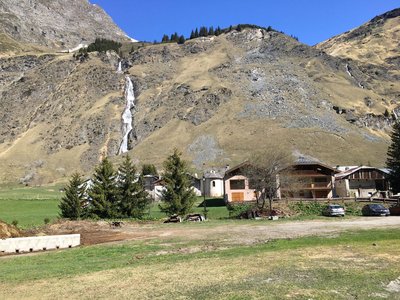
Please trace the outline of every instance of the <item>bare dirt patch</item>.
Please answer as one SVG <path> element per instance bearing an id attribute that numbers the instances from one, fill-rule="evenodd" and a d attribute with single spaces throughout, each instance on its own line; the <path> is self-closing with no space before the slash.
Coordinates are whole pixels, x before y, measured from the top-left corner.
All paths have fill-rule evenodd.
<path id="1" fill-rule="evenodd" d="M 0 239 L 11 238 L 18 237 L 21 235 L 19 231 L 15 226 L 11 225 L 8 224 L 2 221 L 0 221 Z"/>
<path id="2" fill-rule="evenodd" d="M 336 220 L 329 219 L 325 220 L 299 221 L 288 222 L 256 221 L 251 222 L 245 221 L 219 222 L 215 222 L 207 224 L 162 224 L 155 222 L 143 223 L 124 222 L 123 227 L 113 228 L 108 222 L 102 221 L 62 221 L 45 227 L 39 230 L 29 232 L 29 235 L 35 235 L 46 234 L 50 235 L 63 234 L 73 234 L 77 233 L 81 234 L 81 241 L 83 245 L 89 245 L 130 240 L 149 240 L 156 239 L 162 241 L 174 239 L 182 239 L 186 241 L 206 241 L 210 243 L 212 248 L 212 241 L 218 240 L 220 246 L 239 245 L 249 245 L 267 241 L 272 239 L 291 238 L 314 235 L 325 235 L 332 236 L 344 231 L 350 230 L 382 228 L 395 226 L 397 228 L 400 224 L 400 218 L 396 217 L 387 217 L 385 218 L 357 218 L 349 220 L 340 219 Z"/>

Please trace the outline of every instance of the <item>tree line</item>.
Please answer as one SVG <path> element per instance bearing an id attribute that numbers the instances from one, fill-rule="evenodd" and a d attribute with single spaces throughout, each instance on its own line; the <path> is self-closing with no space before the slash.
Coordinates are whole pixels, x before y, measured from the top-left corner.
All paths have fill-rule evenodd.
<path id="1" fill-rule="evenodd" d="M 142 172 L 138 175 L 137 170 L 128 155 L 124 159 L 116 170 L 108 158 L 104 158 L 95 169 L 91 181 L 84 181 L 81 175 L 77 173 L 73 174 L 68 184 L 65 189 L 65 194 L 62 198 L 59 207 L 61 211 L 61 217 L 74 220 L 78 219 L 93 218 L 109 219 L 118 218 L 130 218 L 143 219 L 146 215 L 152 200 L 144 186 L 144 175 L 156 175 L 156 169 L 154 165 L 143 165 Z M 162 201 L 159 205 L 160 210 L 168 215 L 175 214 L 185 214 L 191 211 L 195 200 L 195 194 L 191 187 L 191 183 L 189 175 L 187 162 L 181 159 L 181 154 L 178 150 L 174 150 L 174 153 L 168 157 L 164 163 L 164 170 L 163 179 L 165 188 L 162 192 Z"/>
<path id="2" fill-rule="evenodd" d="M 165 34 L 162 36 L 161 43 L 169 43 L 174 42 L 180 44 L 184 44 L 187 39 L 194 39 L 199 37 L 218 36 L 224 33 L 228 33 L 234 30 L 241 31 L 246 28 L 255 29 L 262 29 L 268 31 L 275 31 L 271 26 L 265 27 L 249 24 L 239 24 L 235 26 L 230 26 L 221 30 L 220 26 L 215 28 L 212 26 L 209 27 L 205 26 L 201 26 L 200 28 L 196 28 L 192 30 L 189 38 L 185 38 L 184 35 L 180 35 L 176 32 L 170 35 Z"/>

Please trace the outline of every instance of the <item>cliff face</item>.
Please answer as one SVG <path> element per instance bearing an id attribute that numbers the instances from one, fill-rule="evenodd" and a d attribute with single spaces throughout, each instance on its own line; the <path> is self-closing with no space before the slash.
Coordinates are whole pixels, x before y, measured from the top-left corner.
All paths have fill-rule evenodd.
<path id="1" fill-rule="evenodd" d="M 59 49 L 70 49 L 75 47 L 82 43 L 87 44 L 92 42 L 98 37 L 121 41 L 127 41 L 128 39 L 125 34 L 99 6 L 90 4 L 87 0 L 20 0 L 16 1 L 0 0 L 0 29 L 11 38 L 18 42 L 28 43 L 38 45 Z"/>
<path id="2" fill-rule="evenodd" d="M 30 183 L 44 183 L 65 178 L 75 171 L 89 172 L 100 158 L 105 155 L 119 159 L 117 155 L 124 137 L 122 118 L 126 103 L 124 92 L 127 75 L 132 80 L 135 96 L 135 107 L 131 110 L 133 118 L 128 146 L 130 155 L 139 163 L 154 163 L 159 165 L 177 146 L 196 169 L 239 163 L 257 151 L 267 148 L 290 150 L 296 155 L 308 155 L 329 164 L 363 164 L 384 165 L 393 116 L 398 115 L 400 88 L 395 67 L 365 64 L 361 61 L 331 56 L 318 49 L 304 45 L 281 33 L 259 29 L 243 29 L 218 36 L 191 40 L 182 45 L 172 44 L 145 45 L 122 59 L 114 53 L 91 53 L 88 59 L 80 61 L 75 59 L 72 54 L 45 54 L 33 51 L 31 55 L 10 55 L 0 58 L 0 181 L 19 181 Z M 121 72 L 116 71 L 121 60 Z"/>

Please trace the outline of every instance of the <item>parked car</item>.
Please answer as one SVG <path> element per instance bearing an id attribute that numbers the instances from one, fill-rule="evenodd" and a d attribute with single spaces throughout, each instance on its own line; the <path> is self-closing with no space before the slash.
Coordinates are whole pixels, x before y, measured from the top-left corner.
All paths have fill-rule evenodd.
<path id="1" fill-rule="evenodd" d="M 345 211 L 344 207 L 341 206 L 336 204 L 330 204 L 323 208 L 322 214 L 326 216 L 340 216 L 344 217 L 345 215 Z"/>
<path id="2" fill-rule="evenodd" d="M 380 204 L 367 204 L 362 208 L 362 212 L 363 216 L 388 216 L 390 215 L 390 211 L 387 208 Z"/>

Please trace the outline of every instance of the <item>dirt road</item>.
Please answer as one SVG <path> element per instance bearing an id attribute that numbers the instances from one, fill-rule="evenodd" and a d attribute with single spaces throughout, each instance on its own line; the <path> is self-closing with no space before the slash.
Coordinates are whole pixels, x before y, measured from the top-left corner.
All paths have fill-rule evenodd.
<path id="1" fill-rule="evenodd" d="M 85 245 L 132 240 L 150 240 L 154 239 L 161 240 L 181 239 L 186 241 L 190 240 L 205 241 L 222 241 L 227 245 L 240 244 L 247 245 L 272 239 L 287 238 L 293 238 L 312 235 L 333 235 L 344 231 L 358 229 L 366 229 L 393 227 L 400 227 L 400 217 L 364 217 L 347 219 L 331 218 L 324 220 L 294 221 L 215 221 L 200 223 L 190 223 L 168 224 L 152 223 L 148 224 L 124 223 L 121 228 L 111 228 L 108 223 L 103 221 L 95 222 L 84 221 L 74 222 L 67 222 L 51 225 L 44 232 L 47 234 L 55 234 L 78 233 L 82 234 L 82 244 Z"/>

